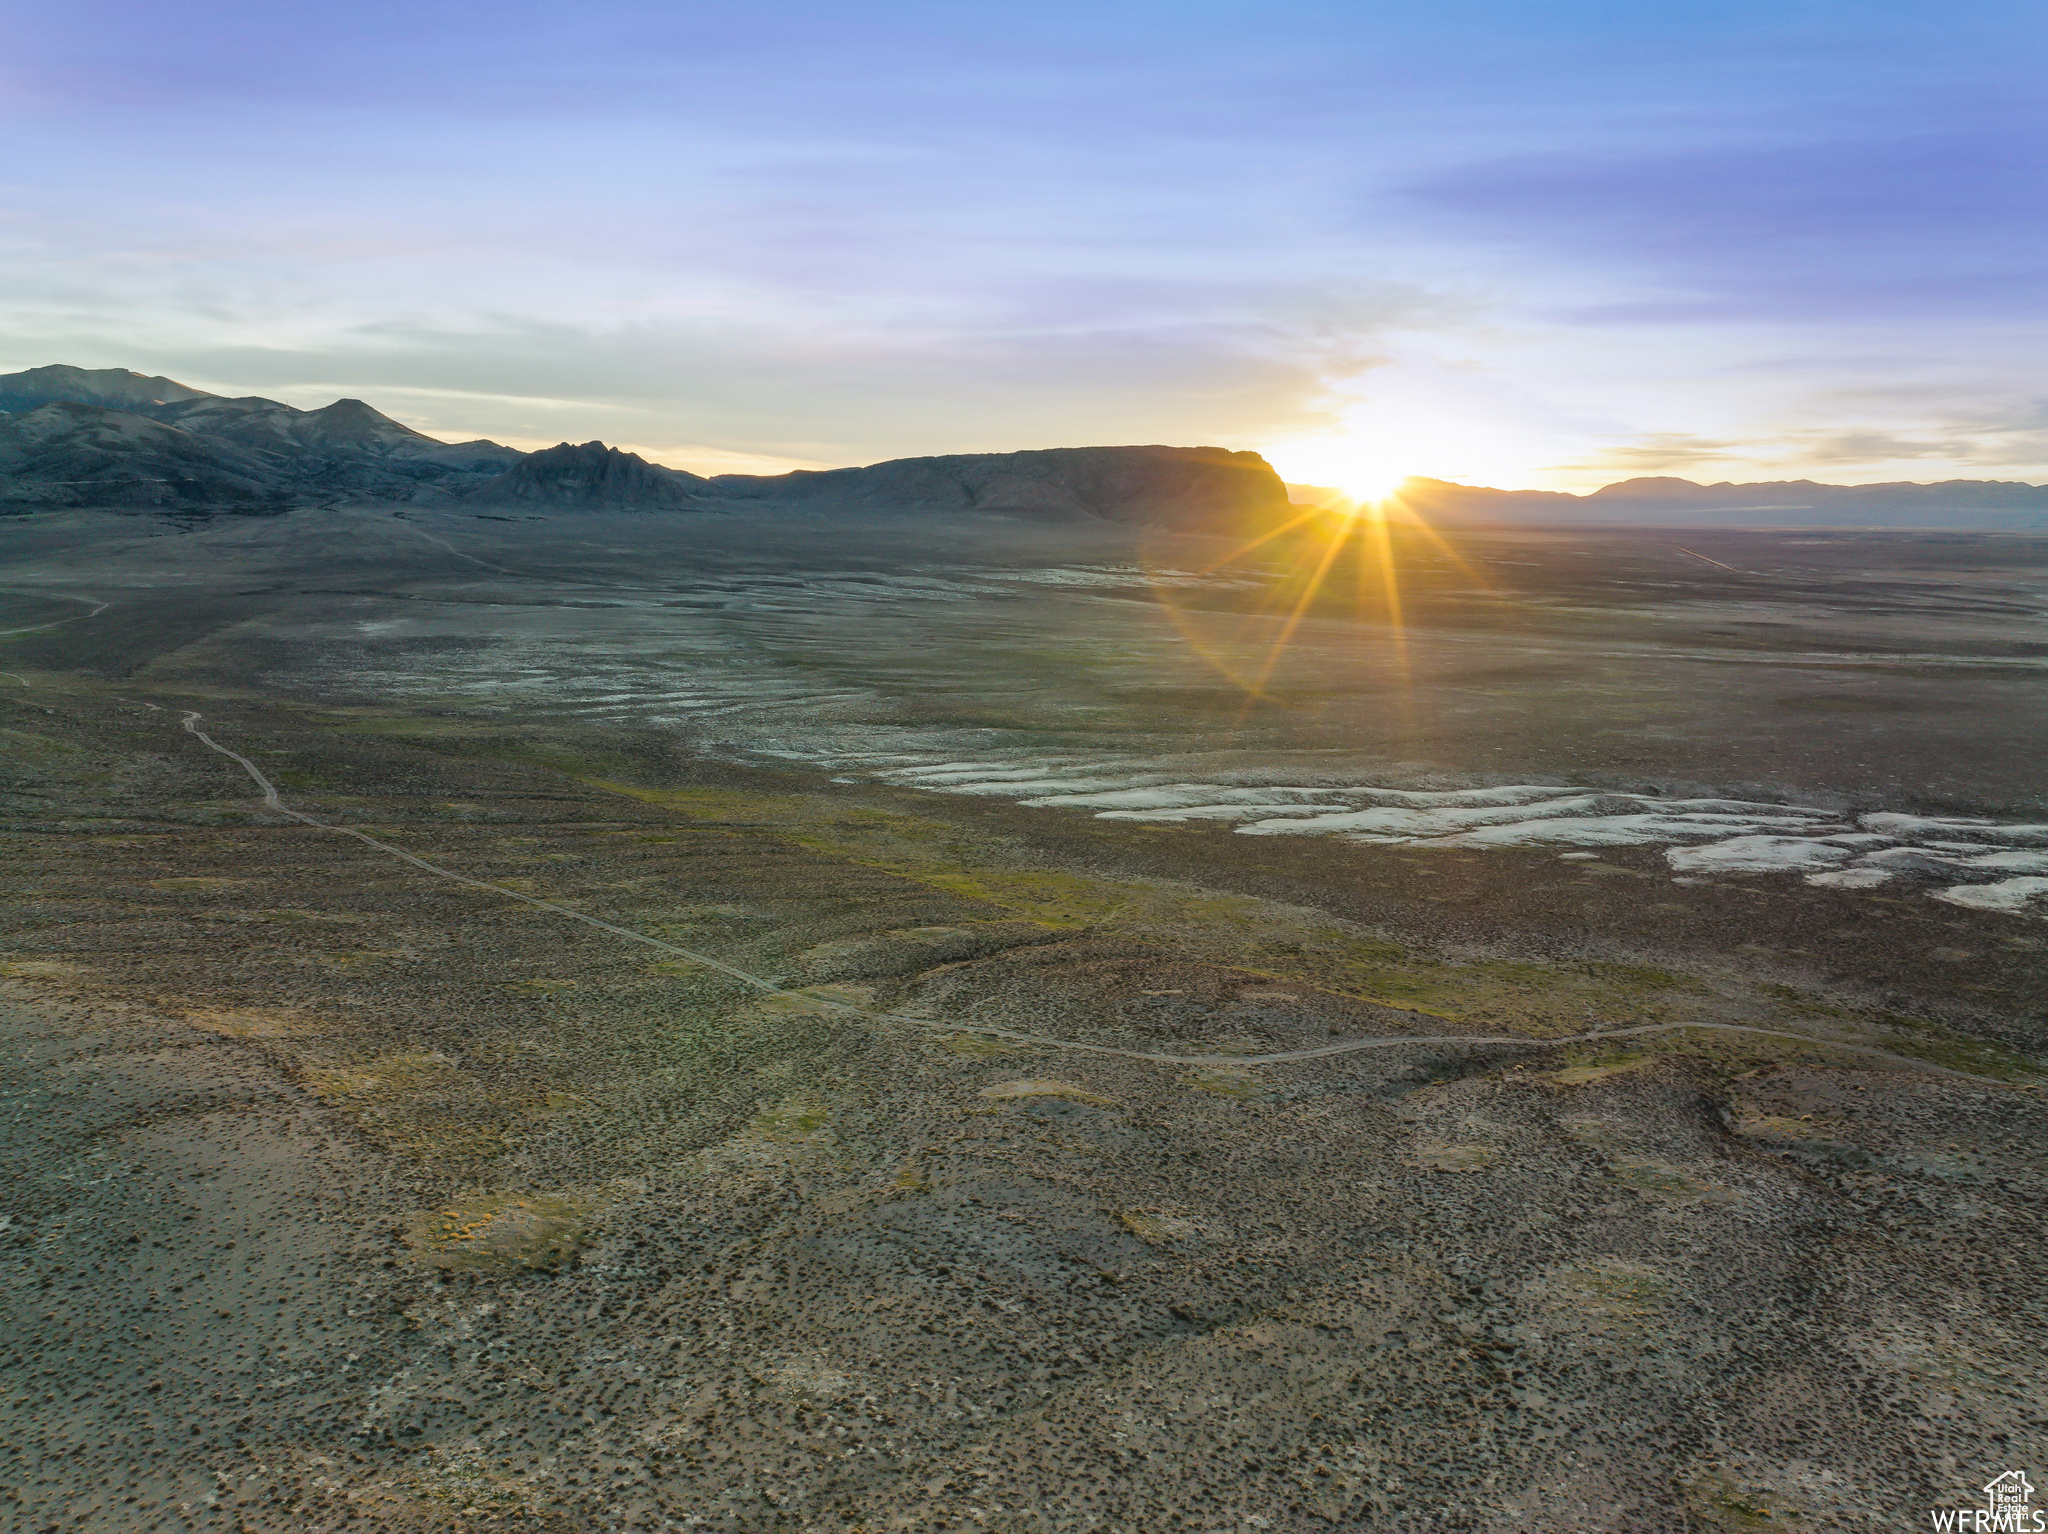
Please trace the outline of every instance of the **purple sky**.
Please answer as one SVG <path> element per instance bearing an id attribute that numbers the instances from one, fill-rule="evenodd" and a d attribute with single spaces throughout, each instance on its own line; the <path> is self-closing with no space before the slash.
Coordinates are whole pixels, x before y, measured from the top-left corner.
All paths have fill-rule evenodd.
<path id="1" fill-rule="evenodd" d="M 1569 489 L 1643 472 L 1718 478 L 2048 478 L 2048 386 L 2043 386 L 2043 10 L 2011 3 L 1432 3 L 657 4 L 295 6 L 78 0 L 8 10 L 0 126 L 0 367 L 115 364 L 307 405 L 354 393 L 435 434 L 535 444 L 599 436 L 697 470 L 859 462 L 903 454 L 1147 440 L 1260 448 L 1293 477 L 1361 485 L 1402 472 Z"/>

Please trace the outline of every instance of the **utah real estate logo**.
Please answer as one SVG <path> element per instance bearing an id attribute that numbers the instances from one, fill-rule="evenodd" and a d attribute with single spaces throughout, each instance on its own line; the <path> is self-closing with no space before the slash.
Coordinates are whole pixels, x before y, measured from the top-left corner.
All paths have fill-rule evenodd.
<path id="1" fill-rule="evenodd" d="M 2048 1530 L 2048 1509 L 2033 1510 L 2031 1502 L 2034 1489 L 2021 1471 L 2011 1470 L 1999 1475 L 1983 1488 L 1987 1503 L 1985 1507 L 1934 1509 L 1929 1515 L 1938 1534 L 2038 1534 Z"/>

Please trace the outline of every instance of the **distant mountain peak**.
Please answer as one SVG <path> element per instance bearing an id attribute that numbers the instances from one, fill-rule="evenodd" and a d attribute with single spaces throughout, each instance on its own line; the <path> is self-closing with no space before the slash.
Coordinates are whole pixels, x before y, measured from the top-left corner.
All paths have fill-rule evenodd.
<path id="1" fill-rule="evenodd" d="M 165 377 L 146 376 L 124 368 L 86 369 L 57 363 L 0 376 L 0 411 L 17 414 L 51 403 L 80 403 L 119 409 L 134 409 L 211 398 L 205 391 L 196 390 Z"/>
<path id="2" fill-rule="evenodd" d="M 595 440 L 581 444 L 563 443 L 528 455 L 504 474 L 468 493 L 471 500 L 591 508 L 656 509 L 685 507 L 694 503 L 693 488 L 706 482 L 696 476 L 651 464 L 639 456 Z"/>

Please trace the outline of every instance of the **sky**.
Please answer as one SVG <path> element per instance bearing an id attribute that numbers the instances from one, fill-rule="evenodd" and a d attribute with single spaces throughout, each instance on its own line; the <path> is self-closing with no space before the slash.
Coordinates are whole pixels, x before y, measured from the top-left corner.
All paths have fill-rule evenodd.
<path id="1" fill-rule="evenodd" d="M 1740 480 L 2048 479 L 2048 175 L 2043 175 L 2047 9 L 2008 1 L 1356 0 L 1036 0 L 1030 5 L 893 0 L 276 4 L 0 1 L 0 371 L 58 362 L 167 374 L 196 387 L 312 405 L 354 395 L 433 435 L 535 446 L 598 437 L 695 472 L 769 472 L 921 454 L 1143 442 L 1259 449 L 1291 479 L 1367 490 L 1409 473 L 1513 488 L 1582 489 L 1643 473 Z"/>

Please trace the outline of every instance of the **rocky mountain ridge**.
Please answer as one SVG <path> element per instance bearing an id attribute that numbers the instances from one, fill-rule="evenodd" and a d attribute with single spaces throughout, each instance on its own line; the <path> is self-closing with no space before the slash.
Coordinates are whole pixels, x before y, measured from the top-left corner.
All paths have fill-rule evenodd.
<path id="1" fill-rule="evenodd" d="M 525 455 L 489 441 L 448 444 L 422 434 L 351 398 L 309 411 L 260 397 L 226 398 L 122 369 L 88 370 L 54 365 L 0 377 L 0 509 L 16 511 L 78 507 L 259 512 L 348 500 L 442 499 L 501 474 Z"/>
<path id="2" fill-rule="evenodd" d="M 1407 480 L 1396 496 L 1400 508 L 1429 521 L 1523 525 L 1686 525 L 1852 527 L 1945 527 L 2022 530 L 2048 529 L 2048 488 L 2015 481 L 1954 480 L 1931 483 L 1895 482 L 1864 485 L 1834 485 L 1810 480 L 1701 484 L 1674 476 L 1632 478 L 1580 495 L 1558 492 L 1500 490 L 1421 478 Z"/>
<path id="3" fill-rule="evenodd" d="M 226 399 L 157 375 L 56 365 L 0 376 L 0 514 L 78 508 L 257 514 L 348 502 L 496 504 L 529 508 L 740 513 L 774 508 L 849 515 L 884 513 L 975 514 L 1225 531 L 1288 516 L 1290 490 L 1259 454 L 1211 447 L 1136 446 L 1067 448 L 907 458 L 854 468 L 706 478 L 653 463 L 603 442 L 565 443 L 531 454 L 490 441 L 442 443 L 351 398 L 309 411 L 257 396 Z M 1428 479 L 1408 479 L 1396 497 L 1394 512 L 1433 521 L 1506 525 L 1734 525 L 2048 529 L 2048 486 L 1976 480 L 1847 486 L 1808 481 L 1703 484 L 1663 475 L 1622 481 L 1586 494 L 1501 490 Z"/>

